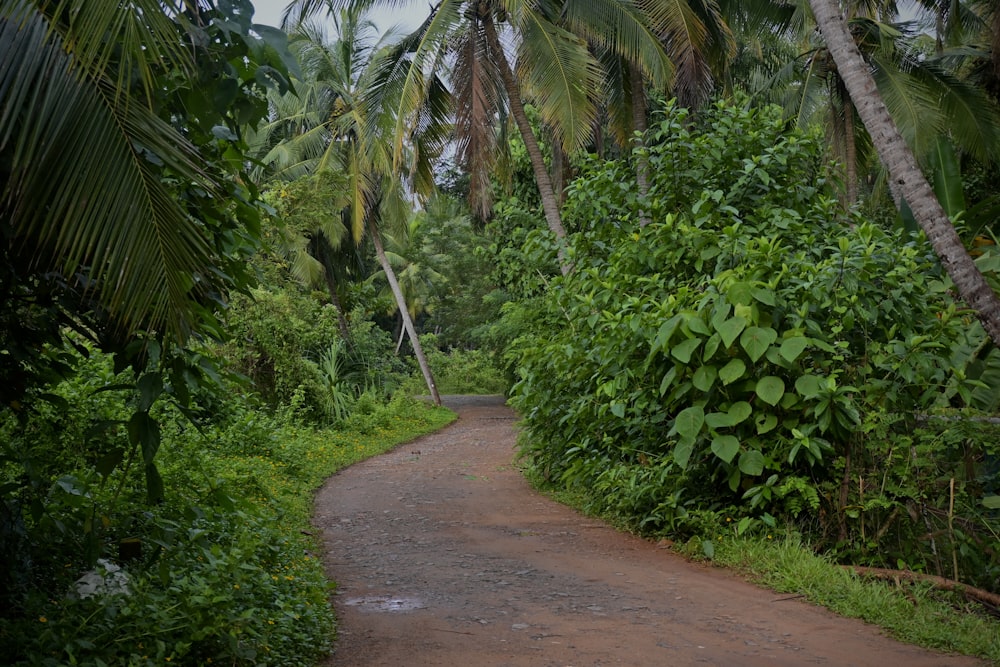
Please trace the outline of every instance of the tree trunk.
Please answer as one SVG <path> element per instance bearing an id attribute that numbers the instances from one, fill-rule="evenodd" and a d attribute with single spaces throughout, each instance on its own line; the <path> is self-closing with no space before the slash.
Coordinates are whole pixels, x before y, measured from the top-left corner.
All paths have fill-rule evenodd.
<path id="1" fill-rule="evenodd" d="M 397 303 L 405 331 L 409 337 L 420 368 L 435 405 L 441 406 L 442 402 L 433 377 L 415 330 L 401 289 L 385 253 L 379 232 L 373 221 L 369 220 L 368 225 L 377 256 Z"/>
<path id="2" fill-rule="evenodd" d="M 333 269 L 330 243 L 323 234 L 318 234 L 312 237 L 309 242 L 312 255 L 319 261 L 323 269 L 324 279 L 333 305 L 337 314 L 338 326 L 341 335 L 346 344 L 352 345 L 349 327 L 339 294 L 336 280 Z"/>
<path id="3" fill-rule="evenodd" d="M 641 149 L 645 147 L 645 134 L 647 129 L 646 112 L 646 98 L 643 78 L 641 73 L 636 65 L 629 63 L 629 77 L 631 92 L 633 130 L 642 135 L 635 138 L 635 148 Z M 644 154 L 638 157 L 636 165 L 636 175 L 638 192 L 641 200 L 645 200 L 649 190 L 648 177 L 648 159 Z M 639 210 L 640 227 L 646 227 L 651 221 L 645 210 Z"/>
<path id="4" fill-rule="evenodd" d="M 570 266 L 565 255 L 564 242 L 566 233 L 561 221 L 558 203 L 550 176 L 544 162 L 541 150 L 535 137 L 521 101 L 520 90 L 509 63 L 506 58 L 492 19 L 485 17 L 482 22 L 490 49 L 494 53 L 498 54 L 499 66 L 508 98 L 511 114 L 514 118 L 530 159 L 542 203 L 543 210 L 547 225 L 556 237 L 561 271 L 565 276 L 570 272 Z"/>
<path id="5" fill-rule="evenodd" d="M 338 326 L 340 332 L 345 342 L 351 346 L 351 337 L 348 322 L 345 315 L 343 306 L 338 294 L 337 284 L 331 270 L 326 266 L 324 266 L 324 275 L 331 301 L 337 314 Z"/>
<path id="6" fill-rule="evenodd" d="M 868 68 L 849 32 L 836 0 L 810 0 L 810 4 L 824 39 L 858 113 L 870 136 L 882 162 L 888 170 L 891 182 L 910 207 L 915 219 L 927 236 L 946 271 L 954 283 L 960 297 L 977 315 L 991 339 L 1000 347 L 1000 302 L 972 260 L 888 112 Z"/>

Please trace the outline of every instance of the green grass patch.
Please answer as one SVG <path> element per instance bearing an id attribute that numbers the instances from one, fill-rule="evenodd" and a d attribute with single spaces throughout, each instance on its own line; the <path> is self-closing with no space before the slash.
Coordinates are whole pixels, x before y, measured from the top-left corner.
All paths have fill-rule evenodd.
<path id="1" fill-rule="evenodd" d="M 930 648 L 985 658 L 1000 665 L 1000 623 L 979 613 L 957 594 L 933 589 L 929 584 L 913 583 L 894 584 L 863 579 L 810 550 L 793 537 L 776 540 L 752 538 L 726 538 L 714 541 L 714 563 L 740 572 L 753 581 L 779 592 L 799 594 L 808 600 L 844 616 L 863 619 L 884 629 L 900 640 Z"/>

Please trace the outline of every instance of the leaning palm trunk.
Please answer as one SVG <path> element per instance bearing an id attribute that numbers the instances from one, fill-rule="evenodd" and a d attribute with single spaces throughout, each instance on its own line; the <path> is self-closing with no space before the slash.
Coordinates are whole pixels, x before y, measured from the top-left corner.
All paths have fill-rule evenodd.
<path id="1" fill-rule="evenodd" d="M 520 90 L 510 66 L 505 56 L 492 20 L 488 19 L 482 21 L 491 50 L 499 55 L 499 64 L 510 107 L 510 111 L 515 120 L 529 156 L 538 188 L 547 225 L 556 237 L 561 271 L 565 276 L 570 270 L 570 265 L 565 255 L 564 244 L 566 233 L 561 221 L 558 201 L 541 150 L 535 137 L 520 98 Z"/>
<path id="2" fill-rule="evenodd" d="M 401 289 L 387 257 L 376 225 L 370 219 L 369 223 L 369 232 L 375 247 L 377 256 L 392 291 L 395 297 L 403 323 L 404 330 L 409 337 L 420 368 L 435 405 L 441 406 L 442 402 L 433 377 L 415 330 Z"/>
<path id="3" fill-rule="evenodd" d="M 943 266 L 952 280 L 962 300 L 975 311 L 984 328 L 994 343 L 1000 346 L 1000 302 L 971 258 L 887 110 L 868 68 L 848 30 L 836 0 L 809 0 L 824 39 L 858 113 L 870 136 L 881 160 L 888 170 L 894 194 L 906 200 L 917 222 L 926 234 Z"/>

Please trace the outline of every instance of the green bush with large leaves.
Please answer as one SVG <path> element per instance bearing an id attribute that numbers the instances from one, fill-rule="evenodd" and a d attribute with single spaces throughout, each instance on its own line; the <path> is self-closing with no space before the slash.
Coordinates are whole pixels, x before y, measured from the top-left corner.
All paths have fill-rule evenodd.
<path id="1" fill-rule="evenodd" d="M 570 251 L 577 271 L 553 281 L 544 311 L 533 315 L 534 331 L 517 340 L 520 380 L 514 389 L 515 403 L 525 416 L 524 452 L 540 474 L 554 484 L 587 490 L 595 509 L 650 531 L 697 532 L 722 509 L 773 523 L 776 515 L 819 526 L 819 535 L 841 543 L 854 538 L 867 510 L 894 524 L 902 511 L 930 501 L 935 485 L 902 490 L 904 470 L 879 468 L 896 437 L 918 438 L 913 427 L 949 395 L 958 403 L 975 387 L 955 377 L 948 359 L 952 346 L 965 341 L 971 324 L 952 301 L 928 246 L 842 212 L 826 174 L 819 137 L 788 130 L 777 112 L 719 105 L 691 124 L 684 111 L 670 107 L 648 138 L 651 187 L 647 199 L 636 197 L 632 167 L 628 162 L 595 163 L 571 187 L 566 207 L 568 224 L 581 230 Z M 971 508 L 982 489 L 977 473 L 959 477 L 959 494 Z M 956 473 L 960 457 L 941 449 L 934 478 Z M 867 501 L 879 496 L 881 505 L 863 510 L 865 481 L 871 477 Z M 654 223 L 640 229 L 639 210 L 648 212 Z M 972 458 L 972 468 L 982 467 L 983 452 Z"/>

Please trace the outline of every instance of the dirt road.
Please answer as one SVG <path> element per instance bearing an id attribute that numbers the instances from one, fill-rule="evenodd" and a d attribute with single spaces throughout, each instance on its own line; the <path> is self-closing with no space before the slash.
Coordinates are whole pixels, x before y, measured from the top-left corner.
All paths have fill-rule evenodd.
<path id="1" fill-rule="evenodd" d="M 461 416 L 451 427 L 335 474 L 317 495 L 315 523 L 323 532 L 328 575 L 340 584 L 334 600 L 340 621 L 337 649 L 327 664 L 336 666 L 557 667 L 718 665 L 722 666 L 849 665 L 925 667 L 982 665 L 973 659 L 936 654 L 888 639 L 871 626 L 748 584 L 720 570 L 691 563 L 655 545 L 617 531 L 536 494 L 513 467 L 514 416 L 499 397 L 447 397 L 445 402 Z"/>

